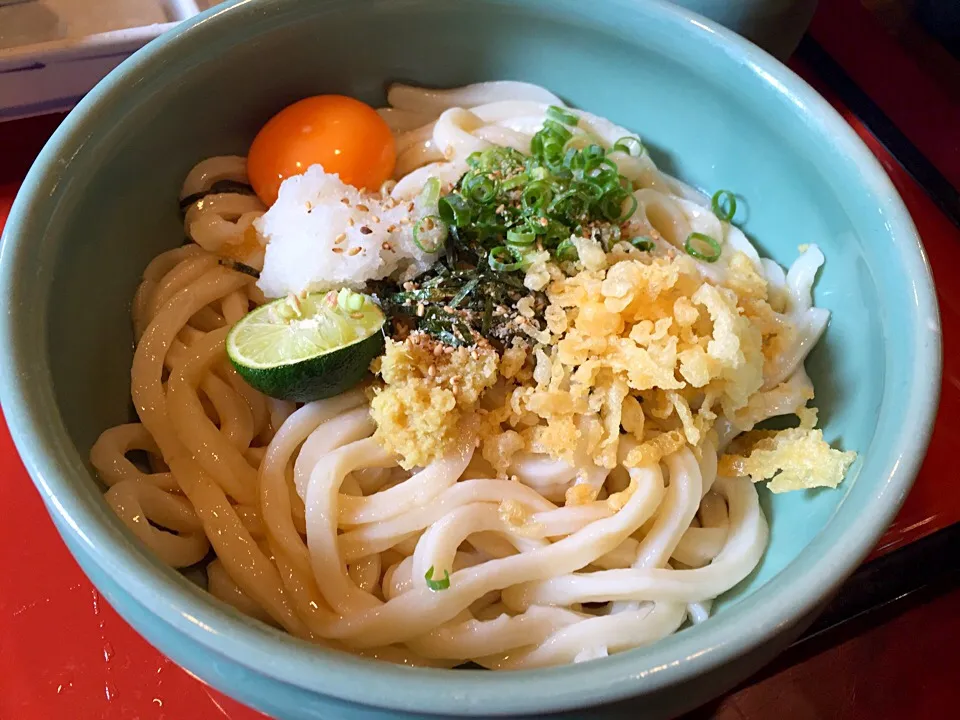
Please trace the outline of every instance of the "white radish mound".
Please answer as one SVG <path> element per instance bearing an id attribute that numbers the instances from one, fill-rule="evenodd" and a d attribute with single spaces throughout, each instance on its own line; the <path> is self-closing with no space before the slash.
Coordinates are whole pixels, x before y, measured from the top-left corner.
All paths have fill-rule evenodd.
<path id="1" fill-rule="evenodd" d="M 280 187 L 278 200 L 255 224 L 257 231 L 268 241 L 263 269 L 258 285 L 267 297 L 281 297 L 291 293 L 311 292 L 343 287 L 361 289 L 366 281 L 391 276 L 403 280 L 416 276 L 431 266 L 438 255 L 422 251 L 413 240 L 413 226 L 419 218 L 436 214 L 436 207 L 421 207 L 418 201 L 399 202 L 378 193 L 363 193 L 341 181 L 338 175 L 326 173 L 320 165 L 313 165 L 303 175 L 287 178 Z"/>

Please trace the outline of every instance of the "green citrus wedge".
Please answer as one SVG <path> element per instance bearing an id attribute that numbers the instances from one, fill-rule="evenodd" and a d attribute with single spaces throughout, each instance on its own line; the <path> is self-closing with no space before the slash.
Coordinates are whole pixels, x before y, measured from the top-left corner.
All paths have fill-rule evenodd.
<path id="1" fill-rule="evenodd" d="M 334 291 L 280 299 L 259 307 L 240 320 L 228 334 L 226 347 L 228 356 L 239 373 L 249 385 L 272 398 L 304 402 L 331 397 L 347 390 L 360 382 L 367 373 L 371 360 L 382 352 L 384 313 L 369 296 L 343 289 Z"/>

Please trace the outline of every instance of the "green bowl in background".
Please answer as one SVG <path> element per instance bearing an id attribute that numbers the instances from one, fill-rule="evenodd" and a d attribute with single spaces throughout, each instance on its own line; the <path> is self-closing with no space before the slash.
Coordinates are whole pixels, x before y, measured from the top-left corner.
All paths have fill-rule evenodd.
<path id="1" fill-rule="evenodd" d="M 19 451 L 68 547 L 108 600 L 148 640 L 190 672 L 233 697 L 280 718 L 376 719 L 474 716 L 667 717 L 731 688 L 796 638 L 871 548 L 901 505 L 923 456 L 936 406 L 940 375 L 939 321 L 929 270 L 911 219 L 879 164 L 835 111 L 792 72 L 746 41 L 684 10 L 660 2 L 551 0 L 247 0 L 215 8 L 150 44 L 110 74 L 68 117 L 39 156 L 11 211 L 0 252 L 0 296 L 6 311 L 0 320 L 0 400 Z M 382 104 L 386 83 L 399 79 L 443 88 L 491 78 L 529 80 L 639 133 L 664 169 L 703 189 L 730 188 L 748 200 L 744 229 L 765 253 L 788 265 L 802 243 L 819 243 L 827 258 L 814 296 L 834 314 L 825 337 L 808 361 L 827 439 L 861 454 L 839 490 L 761 497 L 773 534 L 759 570 L 718 603 L 715 617 L 651 646 L 575 666 L 509 673 L 431 670 L 392 666 L 314 647 L 236 613 L 151 556 L 108 509 L 86 458 L 102 429 L 129 418 L 130 303 L 141 272 L 153 256 L 182 242 L 177 192 L 190 166 L 209 155 L 245 152 L 256 130 L 277 110 L 304 95 L 335 91 Z"/>

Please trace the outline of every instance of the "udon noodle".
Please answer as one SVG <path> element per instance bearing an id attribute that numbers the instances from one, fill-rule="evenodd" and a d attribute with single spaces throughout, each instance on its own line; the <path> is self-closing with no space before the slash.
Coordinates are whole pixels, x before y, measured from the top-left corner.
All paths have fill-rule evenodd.
<path id="1" fill-rule="evenodd" d="M 661 459 L 630 468 L 621 464 L 638 440 L 621 435 L 616 469 L 597 467 L 587 457 L 578 467 L 535 451 L 520 454 L 508 476 L 493 476 L 479 459 L 477 419 L 468 418 L 444 456 L 406 471 L 376 437 L 366 387 L 300 406 L 267 398 L 245 384 L 224 354 L 227 333 L 248 311 L 266 301 L 253 276 L 222 260 L 221 247 L 248 243 L 245 263 L 262 266 L 262 245 L 250 245 L 251 229 L 266 208 L 252 195 L 220 192 L 185 214 L 189 244 L 161 254 L 148 265 L 132 306 L 136 349 L 130 373 L 138 421 L 105 430 L 91 451 L 91 461 L 108 487 L 105 499 L 130 530 L 164 562 L 177 569 L 204 564 L 210 593 L 243 613 L 327 647 L 407 664 L 451 667 L 470 661 L 491 669 L 524 669 L 588 660 L 655 642 L 685 625 L 707 620 L 714 600 L 749 576 L 763 556 L 769 531 L 751 478 L 718 475 L 718 456 L 740 432 L 773 415 L 791 413 L 813 395 L 802 362 L 825 329 L 828 313 L 813 306 L 811 288 L 823 255 L 811 247 L 786 274 L 773 261 L 761 260 L 743 233 L 710 214 L 708 197 L 659 171 L 647 155 L 618 158 L 619 170 L 636 185 L 637 215 L 677 247 L 693 231 L 717 236 L 758 263 L 771 287 L 788 297 L 778 321 L 797 328 L 792 340 L 764 372 L 763 386 L 734 418 L 722 414 L 697 446 L 687 442 Z M 526 151 L 550 104 L 562 104 L 545 90 L 509 82 L 438 92 L 395 86 L 382 113 L 395 135 L 398 156 L 391 198 L 413 199 L 431 175 L 450 185 L 464 173 L 467 155 L 495 144 Z M 243 158 L 213 158 L 199 164 L 184 182 L 182 197 L 205 191 L 221 180 L 247 181 Z M 604 119 L 582 112 L 580 127 L 610 147 L 627 132 Z M 593 489 L 589 502 L 565 503 L 570 486 L 586 483 Z M 723 279 L 724 259 L 713 264 L 699 263 L 705 282 Z M 449 575 L 449 587 L 438 593 L 423 578 Z M 520 508 L 525 521 L 512 523 L 510 514 Z"/>

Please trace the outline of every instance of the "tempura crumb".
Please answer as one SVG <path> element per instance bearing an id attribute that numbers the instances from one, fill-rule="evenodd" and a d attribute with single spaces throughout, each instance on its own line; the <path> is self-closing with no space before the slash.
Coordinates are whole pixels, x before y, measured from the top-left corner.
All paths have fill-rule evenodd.
<path id="1" fill-rule="evenodd" d="M 798 427 L 777 432 L 755 431 L 740 437 L 735 443 L 736 454 L 724 454 L 719 461 L 718 471 L 720 475 L 747 476 L 754 482 L 769 481 L 767 487 L 775 493 L 822 487 L 834 488 L 838 486 L 856 456 L 855 452 L 843 452 L 832 448 L 824 440 L 821 430 L 808 427 Z"/>
<path id="2" fill-rule="evenodd" d="M 587 484 L 574 484 L 566 490 L 565 497 L 565 506 L 587 505 L 596 499 L 598 492 L 598 488 Z"/>
<path id="3" fill-rule="evenodd" d="M 443 345 L 424 333 L 412 333 L 403 342 L 387 340 L 384 355 L 372 369 L 382 377 L 385 385 L 375 389 L 371 404 L 371 414 L 377 425 L 375 436 L 384 447 L 400 456 L 403 468 L 421 467 L 442 456 L 449 445 L 455 440 L 459 426 L 466 415 L 473 413 L 481 393 L 493 385 L 498 376 L 499 357 L 490 345 L 454 348 Z"/>

